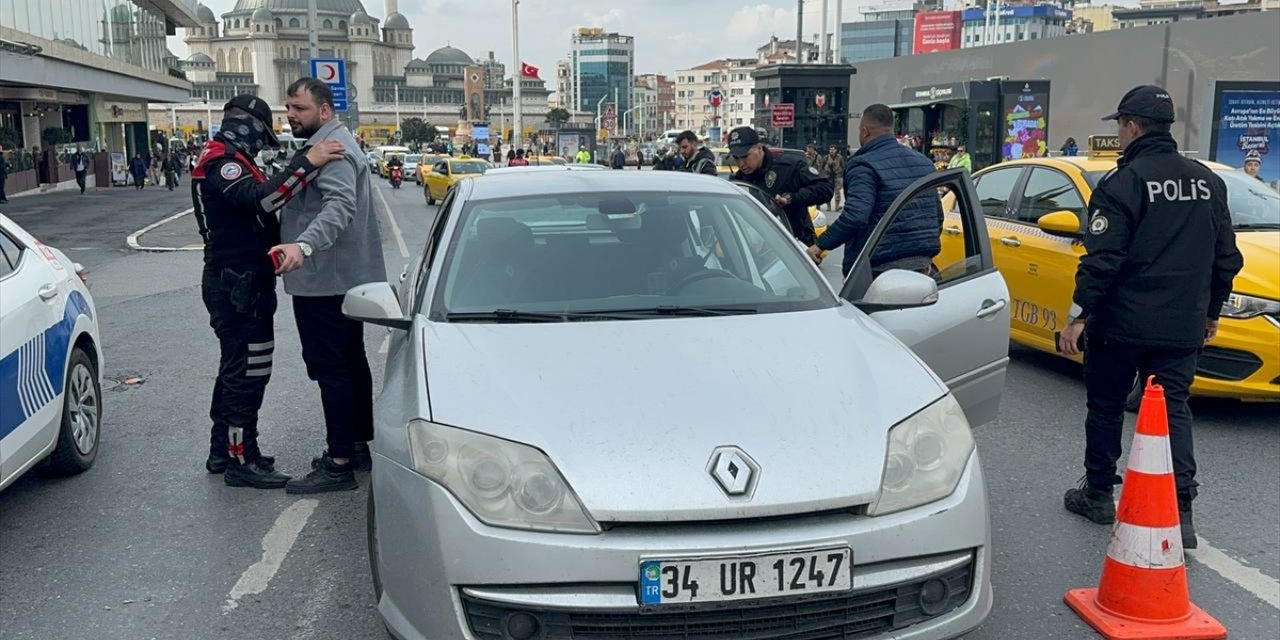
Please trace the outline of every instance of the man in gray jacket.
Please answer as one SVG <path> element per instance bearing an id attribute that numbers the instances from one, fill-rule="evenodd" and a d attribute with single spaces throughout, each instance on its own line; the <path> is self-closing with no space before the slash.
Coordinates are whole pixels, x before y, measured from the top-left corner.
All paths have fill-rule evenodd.
<path id="1" fill-rule="evenodd" d="M 364 347 L 363 325 L 342 315 L 341 306 L 346 291 L 355 286 L 387 279 L 367 165 L 353 136 L 336 118 L 331 90 L 315 78 L 302 78 L 288 87 L 286 100 L 287 116 L 295 137 L 308 139 L 304 150 L 326 139 L 340 140 L 346 147 L 345 161 L 332 161 L 320 172 L 313 186 L 281 210 L 281 238 L 292 241 L 272 249 L 278 255 L 286 293 L 291 295 L 308 376 L 319 384 L 326 426 L 328 450 L 312 462 L 313 470 L 305 478 L 291 480 L 286 486 L 287 493 L 314 493 L 356 489 L 355 468 L 367 468 L 370 458 L 367 442 L 373 438 L 372 379 Z"/>

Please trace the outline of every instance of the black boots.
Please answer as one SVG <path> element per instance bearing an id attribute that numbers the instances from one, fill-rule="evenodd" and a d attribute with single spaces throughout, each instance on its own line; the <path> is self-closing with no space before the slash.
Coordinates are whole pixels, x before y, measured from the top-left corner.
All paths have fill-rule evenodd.
<path id="1" fill-rule="evenodd" d="M 304 478 L 289 481 L 286 487 L 286 493 L 293 494 L 309 494 L 353 490 L 359 488 L 354 473 L 356 464 L 352 461 L 342 465 L 337 465 L 327 453 L 321 456 L 317 466 Z"/>
<path id="2" fill-rule="evenodd" d="M 371 452 L 367 443 L 363 442 L 357 442 L 354 446 L 354 454 L 352 462 L 356 471 L 370 471 L 372 468 Z M 311 464 L 311 469 L 318 469 L 323 458 L 328 455 L 327 449 L 322 455 L 312 459 Z"/>
<path id="3" fill-rule="evenodd" d="M 1078 488 L 1074 488 L 1067 491 L 1064 496 L 1064 507 L 1069 511 L 1077 514 L 1097 524 L 1114 524 L 1116 516 L 1116 512 L 1112 492 L 1095 489 L 1088 484 L 1087 479 L 1082 479 Z"/>
<path id="4" fill-rule="evenodd" d="M 208 472 L 212 474 L 220 474 L 226 471 L 232 459 L 228 454 L 224 453 L 219 454 L 211 453 L 207 459 L 205 465 Z M 257 460 L 261 466 L 273 470 L 275 459 L 273 456 L 269 456 L 261 455 Z"/>
<path id="5" fill-rule="evenodd" d="M 225 470 L 224 481 L 227 486 L 238 487 L 249 487 L 263 489 L 276 489 L 285 487 L 291 477 L 274 470 L 273 466 L 269 466 L 264 459 L 261 458 L 242 464 L 237 460 L 231 460 Z"/>

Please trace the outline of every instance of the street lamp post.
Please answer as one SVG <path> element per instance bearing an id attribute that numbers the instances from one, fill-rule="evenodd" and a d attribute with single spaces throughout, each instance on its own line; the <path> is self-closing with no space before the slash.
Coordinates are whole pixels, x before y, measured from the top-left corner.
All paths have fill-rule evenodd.
<path id="1" fill-rule="evenodd" d="M 513 42 L 513 64 L 517 66 L 513 76 L 513 111 L 514 127 L 512 139 L 513 148 L 521 149 L 522 129 L 522 89 L 523 65 L 520 57 L 519 46 L 519 33 L 518 10 L 519 0 L 512 0 Z"/>
<path id="2" fill-rule="evenodd" d="M 206 114 L 205 130 L 206 132 L 206 143 L 211 137 L 212 125 L 211 118 L 212 120 L 211 112 L 212 112 L 210 91 L 206 90 L 205 94 Z"/>

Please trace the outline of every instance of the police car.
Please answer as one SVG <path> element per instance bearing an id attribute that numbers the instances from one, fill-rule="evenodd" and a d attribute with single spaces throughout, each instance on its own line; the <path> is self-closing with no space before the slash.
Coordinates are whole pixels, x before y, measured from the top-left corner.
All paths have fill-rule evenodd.
<path id="1" fill-rule="evenodd" d="M 71 475 L 91 468 L 98 452 L 102 407 L 101 375 L 102 357 L 96 311 L 81 268 L 60 251 L 42 244 L 5 216 L 0 214 L 0 490 L 36 464 L 56 475 Z"/>

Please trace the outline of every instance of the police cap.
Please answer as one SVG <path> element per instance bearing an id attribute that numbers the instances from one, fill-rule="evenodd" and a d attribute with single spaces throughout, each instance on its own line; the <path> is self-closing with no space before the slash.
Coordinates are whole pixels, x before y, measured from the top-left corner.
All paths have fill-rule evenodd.
<path id="1" fill-rule="evenodd" d="M 1173 123 L 1175 119 L 1174 105 L 1170 94 L 1163 88 L 1152 85 L 1142 85 L 1132 89 L 1124 95 L 1119 104 L 1116 112 L 1103 118 L 1102 120 L 1117 120 L 1123 116 L 1141 117 L 1159 123 Z"/>
<path id="2" fill-rule="evenodd" d="M 728 140 L 728 147 L 731 155 L 735 157 L 744 157 L 756 145 L 760 143 L 759 137 L 756 131 L 752 127 L 742 126 L 731 130 Z"/>

